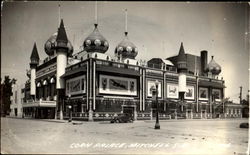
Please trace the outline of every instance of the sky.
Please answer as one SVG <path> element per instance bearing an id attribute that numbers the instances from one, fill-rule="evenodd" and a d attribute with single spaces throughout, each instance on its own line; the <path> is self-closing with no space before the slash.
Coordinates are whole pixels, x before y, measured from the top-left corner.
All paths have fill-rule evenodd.
<path id="1" fill-rule="evenodd" d="M 188 2 L 131 2 L 121 1 L 117 2 L 105 1 L 101 1 L 97 3 L 98 9 L 98 28 L 101 33 L 109 42 L 109 49 L 106 54 L 114 57 L 114 51 L 117 44 L 123 40 L 125 27 L 125 15 L 124 10 L 128 9 L 128 37 L 137 47 L 139 51 L 136 59 L 141 60 L 149 60 L 154 57 L 167 58 L 178 54 L 181 42 L 183 42 L 185 51 L 187 53 L 200 56 L 200 51 L 204 50 L 208 50 L 208 63 L 211 59 L 212 54 L 216 62 L 221 65 L 222 71 L 220 75 L 226 82 L 225 97 L 228 97 L 235 102 L 239 102 L 240 85 L 243 87 L 243 98 L 245 98 L 249 87 L 250 68 L 249 63 L 249 4 L 245 3 L 213 2 L 214 3 Z M 78 51 L 82 45 L 84 40 L 94 29 L 95 15 L 95 2 L 87 1 L 71 1 L 63 2 L 49 1 L 43 2 L 6 2 L 2 3 L 1 22 L 1 77 L 8 75 L 12 78 L 16 78 L 19 84 L 23 83 L 27 80 L 26 71 L 29 67 L 30 57 L 34 42 L 36 42 L 40 59 L 44 59 L 47 56 L 44 50 L 44 44 L 52 34 L 56 32 L 59 24 L 59 12 L 58 5 L 60 2 L 60 17 L 63 18 L 68 38 L 73 45 L 75 50 Z"/>

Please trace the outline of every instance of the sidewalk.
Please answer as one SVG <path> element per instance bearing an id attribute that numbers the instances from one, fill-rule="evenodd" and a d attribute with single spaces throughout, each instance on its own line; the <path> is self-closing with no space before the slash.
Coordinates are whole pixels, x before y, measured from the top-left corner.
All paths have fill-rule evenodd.
<path id="1" fill-rule="evenodd" d="M 28 118 L 24 118 L 16 117 L 6 116 L 6 118 L 17 119 L 32 120 L 36 121 L 40 121 L 56 123 L 67 123 L 75 125 L 79 125 L 84 123 L 95 123 L 104 124 L 108 124 L 111 122 L 109 121 L 94 121 L 90 122 L 85 120 L 72 120 L 72 122 L 68 122 L 68 119 L 62 119 L 64 120 L 56 119 L 46 119 Z M 215 119 L 169 119 L 159 120 L 159 122 L 178 122 L 195 121 L 223 121 L 221 120 L 228 121 L 233 121 L 231 120 L 240 121 L 249 121 L 248 118 L 232 118 L 222 119 L 219 118 Z M 147 123 L 151 123 L 156 121 L 154 117 L 153 120 L 137 120 L 132 122 L 135 123 L 144 122 Z"/>
<path id="2" fill-rule="evenodd" d="M 212 118 L 207 119 L 203 118 L 205 119 L 171 119 L 163 120 L 159 120 L 159 122 L 176 122 L 174 121 L 178 122 L 193 121 L 222 121 L 222 120 L 226 121 L 230 121 L 234 120 L 237 121 L 235 120 L 241 121 L 239 120 L 243 121 L 247 121 L 248 123 L 249 119 L 247 118 L 228 118 L 224 119 L 216 118 L 210 119 Z M 155 119 L 151 120 L 143 120 L 141 121 L 147 122 L 154 122 L 157 120 Z M 142 120 L 138 120 L 140 121 Z"/>

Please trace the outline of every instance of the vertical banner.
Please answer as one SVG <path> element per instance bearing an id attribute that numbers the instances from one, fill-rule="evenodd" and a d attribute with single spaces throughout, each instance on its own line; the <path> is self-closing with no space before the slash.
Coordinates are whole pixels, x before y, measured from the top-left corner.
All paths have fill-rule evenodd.
<path id="1" fill-rule="evenodd" d="M 182 73 L 180 73 L 179 76 L 179 84 L 178 82 L 179 86 L 179 92 L 186 92 L 186 75 Z"/>

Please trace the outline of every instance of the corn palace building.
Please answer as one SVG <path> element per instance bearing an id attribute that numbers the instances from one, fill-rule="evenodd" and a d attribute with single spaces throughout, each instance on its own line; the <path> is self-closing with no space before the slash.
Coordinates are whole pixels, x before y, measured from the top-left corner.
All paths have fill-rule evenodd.
<path id="1" fill-rule="evenodd" d="M 63 20 L 62 19 L 57 32 L 54 34 L 45 42 L 44 49 L 48 57 L 43 60 L 40 60 L 38 51 L 35 42 L 30 58 L 30 68 L 27 73 L 28 79 L 25 85 L 24 91 L 23 113 L 23 117 L 68 119 L 70 106 L 72 110 L 73 119 L 92 120 L 107 120 L 121 113 L 130 113 L 137 120 L 151 119 L 155 117 L 156 103 L 155 99 L 152 95 L 152 89 L 158 84 L 158 97 L 159 115 L 160 119 L 185 118 L 204 118 L 229 117 L 230 115 L 224 108 L 224 104 L 225 81 L 218 77 L 221 71 L 221 66 L 217 63 L 213 57 L 208 61 L 206 50 L 200 52 L 199 56 L 193 55 L 185 52 L 183 43 L 180 43 L 180 50 L 176 51 L 176 55 L 168 58 L 153 58 L 147 62 L 137 60 L 138 49 L 128 38 L 128 32 L 126 31 L 121 41 L 114 50 L 114 55 L 112 56 L 105 54 L 109 48 L 109 41 L 98 31 L 98 24 L 94 24 L 94 30 L 83 42 L 83 50 L 73 55 L 73 47 L 71 43 L 68 39 Z M 241 117 L 241 108 L 239 104 L 236 108 L 235 117 Z"/>

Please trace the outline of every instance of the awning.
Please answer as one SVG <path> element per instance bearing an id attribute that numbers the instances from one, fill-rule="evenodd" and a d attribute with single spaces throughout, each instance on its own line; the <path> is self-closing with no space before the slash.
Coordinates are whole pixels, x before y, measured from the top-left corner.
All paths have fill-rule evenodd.
<path id="1" fill-rule="evenodd" d="M 23 107 L 25 108 L 30 107 L 56 107 L 56 101 L 45 101 L 39 100 L 41 101 L 33 101 L 35 102 L 31 101 L 26 103 L 23 103 Z"/>

